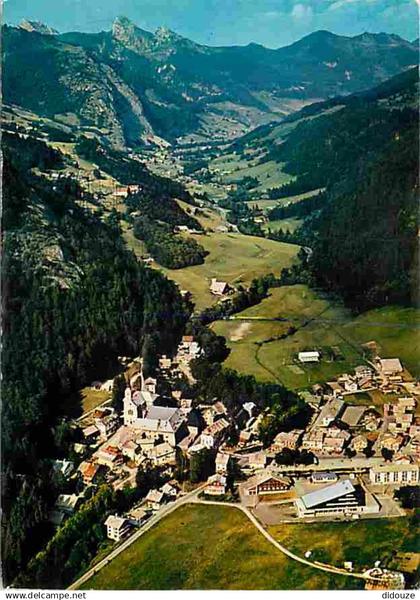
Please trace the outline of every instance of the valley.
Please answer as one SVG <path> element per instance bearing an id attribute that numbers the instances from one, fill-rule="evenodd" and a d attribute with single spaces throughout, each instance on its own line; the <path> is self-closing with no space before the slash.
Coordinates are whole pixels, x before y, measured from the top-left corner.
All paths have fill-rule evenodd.
<path id="1" fill-rule="evenodd" d="M 107 32 L 61 34 L 45 26 L 5 26 L 3 61 L 6 89 L 3 109 L 5 314 L 3 439 L 5 472 L 4 580 L 16 587 L 103 589 L 373 589 L 418 586 L 418 554 L 413 532 L 418 525 L 420 433 L 420 309 L 418 303 L 418 145 L 416 45 L 390 34 L 339 36 L 320 30 L 284 48 L 203 46 L 162 27 L 151 34 L 121 16 Z M 23 65 L 34 72 L 33 84 L 16 77 Z"/>

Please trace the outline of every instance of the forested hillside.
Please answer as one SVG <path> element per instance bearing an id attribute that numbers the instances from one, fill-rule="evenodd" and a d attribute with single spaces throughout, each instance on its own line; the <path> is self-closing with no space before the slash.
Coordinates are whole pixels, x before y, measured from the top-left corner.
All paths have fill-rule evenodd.
<path id="1" fill-rule="evenodd" d="M 81 191 L 75 183 L 63 178 L 53 187 L 44 176 L 32 174 L 30 167 L 57 168 L 63 158 L 41 142 L 3 137 L 5 181 L 3 189 L 4 229 L 2 278 L 3 298 L 2 398 L 3 484 L 3 580 L 10 582 L 45 541 L 46 518 L 54 498 L 50 458 L 67 454 L 70 435 L 61 419 L 66 415 L 66 404 L 63 400 L 69 393 L 98 377 L 110 375 L 119 355 L 143 354 L 146 370 L 154 364 L 156 351 L 169 352 L 178 341 L 189 311 L 174 285 L 157 272 L 141 266 L 124 246 L 116 219 L 101 221 L 97 215 L 85 211 L 76 203 Z"/>
<path id="2" fill-rule="evenodd" d="M 258 159 L 260 165 L 274 160 L 282 172 L 293 175 L 293 180 L 268 192 L 270 198 L 279 200 L 279 204 L 266 212 L 270 221 L 288 218 L 304 219 L 304 223 L 293 235 L 295 240 L 311 248 L 313 252 L 307 264 L 315 280 L 328 290 L 340 293 L 353 308 L 362 309 L 394 302 L 405 304 L 417 302 L 418 271 L 415 260 L 417 246 L 418 214 L 418 117 L 416 105 L 418 90 L 418 69 L 412 69 L 367 92 L 314 105 L 290 117 L 284 124 L 261 128 L 234 144 L 233 149 L 245 160 Z M 290 203 L 289 197 L 311 191 L 316 195 Z M 326 189 L 320 194 L 315 190 Z"/>

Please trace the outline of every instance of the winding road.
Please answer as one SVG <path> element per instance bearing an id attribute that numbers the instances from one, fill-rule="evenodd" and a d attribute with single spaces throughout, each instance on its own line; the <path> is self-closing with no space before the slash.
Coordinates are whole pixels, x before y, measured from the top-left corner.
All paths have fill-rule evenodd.
<path id="1" fill-rule="evenodd" d="M 188 493 L 162 508 L 143 526 L 103 559 L 68 587 L 69 590 L 76 590 L 121 553 L 158 523 L 159 521 L 173 512 L 183 505 L 188 504 L 200 504 L 220 506 L 225 506 L 234 509 L 240 510 L 252 523 L 270 544 L 289 558 L 302 564 L 331 574 L 357 578 L 365 580 L 370 579 L 367 575 L 363 573 L 351 572 L 338 567 L 317 562 L 313 562 L 307 559 L 297 555 L 281 544 L 268 532 L 256 518 L 249 509 L 238 503 L 231 503 L 207 500 L 201 500 L 198 496 L 201 491 L 206 487 L 205 483 L 194 490 Z"/>

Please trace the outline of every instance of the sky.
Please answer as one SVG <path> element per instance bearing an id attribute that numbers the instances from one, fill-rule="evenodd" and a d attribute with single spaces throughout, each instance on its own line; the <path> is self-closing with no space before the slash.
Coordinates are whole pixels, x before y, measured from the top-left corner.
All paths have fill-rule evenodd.
<path id="1" fill-rule="evenodd" d="M 273 48 L 289 44 L 316 30 L 325 29 L 341 35 L 356 35 L 366 31 L 374 33 L 381 32 L 394 33 L 412 41 L 418 37 L 418 0 L 4 0 L 3 21 L 16 25 L 21 19 L 39 20 L 63 32 L 72 30 L 94 32 L 110 29 L 112 22 L 116 16 L 123 15 L 129 18 L 142 28 L 153 31 L 160 26 L 167 27 L 199 43 L 211 45 L 244 45 L 254 42 Z"/>

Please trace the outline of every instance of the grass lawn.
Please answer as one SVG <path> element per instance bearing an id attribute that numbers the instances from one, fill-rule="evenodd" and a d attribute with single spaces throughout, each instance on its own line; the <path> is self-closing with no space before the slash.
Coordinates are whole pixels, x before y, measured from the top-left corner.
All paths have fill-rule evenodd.
<path id="1" fill-rule="evenodd" d="M 168 516 L 115 559 L 84 585 L 83 589 L 173 589 L 269 589 L 344 589 L 361 587 L 362 583 L 356 579 L 340 576 L 334 576 L 302 565 L 286 557 L 267 542 L 244 515 L 234 508 L 211 506 L 184 506 Z"/>
<path id="2" fill-rule="evenodd" d="M 379 344 L 382 357 L 398 356 L 414 375 L 419 375 L 420 367 L 419 337 L 414 322 L 420 311 L 391 307 L 368 312 L 355 318 L 341 305 L 302 285 L 284 287 L 271 290 L 271 295 L 256 306 L 250 308 L 237 315 L 238 321 L 219 321 L 212 326 L 215 332 L 226 337 L 231 353 L 224 364 L 243 373 L 252 374 L 262 381 L 279 381 L 291 389 L 298 389 L 320 382 L 327 381 L 363 362 L 362 343 L 375 339 Z M 299 351 L 318 348 L 325 351 L 333 346 L 339 347 L 344 360 L 330 361 L 326 358 L 313 365 L 297 365 L 294 359 Z M 281 340 L 272 338 L 281 334 L 291 325 L 298 328 L 308 319 L 314 319 L 288 338 Z M 255 317 L 272 318 L 287 318 L 287 322 L 256 321 Z M 383 404 L 384 399 L 374 397 L 371 404 Z M 242 328 L 238 335 L 238 328 L 242 323 Z"/>
<path id="3" fill-rule="evenodd" d="M 278 525 L 269 527 L 269 531 L 276 539 L 298 555 L 303 556 L 307 550 L 312 551 L 311 560 L 316 560 L 342 567 L 344 561 L 352 561 L 355 570 L 360 572 L 366 568 L 373 567 L 375 561 L 380 560 L 382 566 L 392 566 L 392 562 L 397 552 L 420 552 L 420 542 L 417 530 L 410 517 L 390 519 L 372 519 L 341 523 L 319 523 L 288 525 Z"/>
<path id="4" fill-rule="evenodd" d="M 292 218 L 287 219 L 277 220 L 267 222 L 263 225 L 263 229 L 266 231 L 272 230 L 270 231 L 275 232 L 282 228 L 283 232 L 288 231 L 294 233 L 299 226 L 303 223 L 303 219 Z"/>
<path id="5" fill-rule="evenodd" d="M 86 387 L 81 390 L 82 402 L 83 413 L 87 412 L 98 406 L 110 398 L 112 396 L 109 392 L 101 390 L 96 390 L 89 387 Z"/>
<path id="6" fill-rule="evenodd" d="M 384 357 L 399 357 L 413 376 L 420 377 L 420 309 L 391 306 L 368 311 L 345 325 L 344 330 L 345 334 L 362 344 L 371 341 L 377 342 L 380 355 Z"/>
<path id="7" fill-rule="evenodd" d="M 295 245 L 276 242 L 262 238 L 239 234 L 217 233 L 211 233 L 193 238 L 209 252 L 204 264 L 174 270 L 164 268 L 153 264 L 183 289 L 191 292 L 198 311 L 217 302 L 218 298 L 210 294 L 209 287 L 211 278 L 216 277 L 233 285 L 249 285 L 253 278 L 272 272 L 278 275 L 283 267 L 290 266 L 296 257 L 299 247 Z M 126 239 L 129 240 L 130 246 L 136 253 L 143 253 L 141 246 L 137 247 L 136 241 L 130 234 L 126 234 Z"/>

